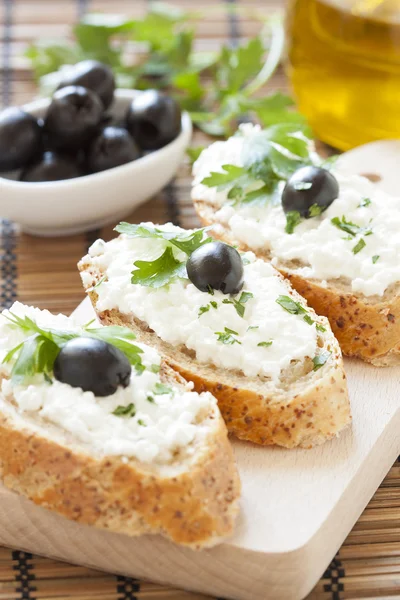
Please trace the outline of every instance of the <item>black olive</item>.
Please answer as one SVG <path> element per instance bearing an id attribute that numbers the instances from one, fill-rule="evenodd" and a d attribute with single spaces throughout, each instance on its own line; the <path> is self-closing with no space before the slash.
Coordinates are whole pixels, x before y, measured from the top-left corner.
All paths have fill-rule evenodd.
<path id="1" fill-rule="evenodd" d="M 42 130 L 35 118 L 18 107 L 11 107 L 4 110 L 0 113 L 0 171 L 7 171 L 23 167 L 42 151 Z"/>
<path id="2" fill-rule="evenodd" d="M 210 242 L 202 246 L 193 252 L 187 262 L 187 271 L 190 281 L 200 290 L 204 292 L 212 290 L 219 290 L 226 294 L 235 294 L 239 292 L 243 286 L 244 273 L 242 259 L 236 249 L 228 245 L 221 242 Z"/>
<path id="3" fill-rule="evenodd" d="M 139 146 L 144 150 L 156 150 L 168 144 L 178 136 L 181 130 L 181 111 L 178 103 L 171 97 L 162 94 L 156 90 L 147 90 L 133 99 L 129 108 L 126 119 L 127 128 Z"/>
<path id="4" fill-rule="evenodd" d="M 85 391 L 91 391 L 97 396 L 103 397 L 114 394 L 120 386 L 125 387 L 129 385 L 131 374 L 131 366 L 128 359 L 124 353 L 116 347 L 101 340 L 87 337 L 71 339 L 63 346 L 54 363 L 54 375 L 57 380 L 73 387 L 78 387 Z"/>
<path id="5" fill-rule="evenodd" d="M 301 168 L 294 173 L 288 181 L 283 191 L 282 198 L 282 205 L 285 213 L 296 211 L 304 218 L 309 218 L 314 215 L 310 212 L 310 208 L 315 205 L 322 211 L 326 210 L 339 195 L 339 185 L 335 177 L 328 171 L 322 168 L 311 166 Z"/>
<path id="6" fill-rule="evenodd" d="M 112 126 L 108 126 L 93 140 L 88 151 L 87 160 L 88 168 L 90 172 L 97 172 L 112 168 L 136 160 L 140 155 L 139 149 L 126 129 Z"/>
<path id="7" fill-rule="evenodd" d="M 76 163 L 71 157 L 62 155 L 49 151 L 44 153 L 40 161 L 29 166 L 21 173 L 20 178 L 21 181 L 32 182 L 41 182 L 65 180 L 80 177 L 83 173 Z"/>
<path id="8" fill-rule="evenodd" d="M 50 145 L 52 149 L 63 151 L 76 151 L 87 145 L 97 132 L 103 115 L 103 106 L 101 101 L 95 93 L 81 86 L 69 86 L 56 91 L 44 119 L 44 128 Z"/>
<path id="9" fill-rule="evenodd" d="M 91 90 L 99 96 L 106 110 L 112 104 L 115 88 L 115 80 L 114 75 L 110 67 L 100 62 L 93 60 L 86 60 L 78 63 L 68 71 L 65 77 L 61 82 L 57 89 L 72 85 L 75 86 L 82 86 Z"/>

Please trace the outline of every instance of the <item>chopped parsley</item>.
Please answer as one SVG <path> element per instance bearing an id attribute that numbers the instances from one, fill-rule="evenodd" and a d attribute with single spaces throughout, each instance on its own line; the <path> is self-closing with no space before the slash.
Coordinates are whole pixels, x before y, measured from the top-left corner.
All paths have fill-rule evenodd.
<path id="1" fill-rule="evenodd" d="M 248 331 L 255 330 L 259 329 L 259 326 L 249 326 L 247 330 Z"/>
<path id="2" fill-rule="evenodd" d="M 162 383 L 157 382 L 154 387 L 153 392 L 154 395 L 159 395 L 172 394 L 173 392 L 173 390 L 169 387 L 165 385 Z"/>
<path id="3" fill-rule="evenodd" d="M 291 297 L 280 295 L 276 301 L 283 309 L 292 314 L 296 314 L 296 315 L 308 313 L 300 303 L 294 301 Z"/>
<path id="4" fill-rule="evenodd" d="M 264 341 L 259 343 L 256 345 L 259 347 L 270 347 L 273 343 L 273 341 Z"/>
<path id="5" fill-rule="evenodd" d="M 294 232 L 295 227 L 296 227 L 301 223 L 302 219 L 300 213 L 297 211 L 289 211 L 286 215 L 286 223 L 285 232 L 289 234 L 293 234 Z"/>
<path id="6" fill-rule="evenodd" d="M 233 298 L 229 300 L 227 299 L 223 300 L 222 304 L 232 304 L 234 307 L 238 315 L 243 318 L 245 313 L 245 305 L 248 301 L 250 299 L 254 297 L 254 295 L 250 292 L 242 292 L 239 298 L 240 299 L 237 299 Z"/>
<path id="7" fill-rule="evenodd" d="M 136 412 L 135 404 L 131 403 L 126 406 L 119 405 L 112 413 L 113 415 L 118 416 L 127 416 L 131 417 L 135 416 Z"/>
<path id="8" fill-rule="evenodd" d="M 215 332 L 215 333 L 218 337 L 217 341 L 222 343 L 226 345 L 241 344 L 241 342 L 235 337 L 233 336 L 239 336 L 238 332 L 237 332 L 226 327 L 225 327 L 223 332 Z"/>
<path id="9" fill-rule="evenodd" d="M 369 235 L 373 234 L 371 228 L 364 228 L 358 225 L 346 220 L 345 216 L 342 216 L 342 218 L 336 217 L 332 218 L 331 221 L 332 225 L 333 225 L 346 233 L 351 237 L 354 237 L 360 234 Z"/>
<path id="10" fill-rule="evenodd" d="M 146 399 L 147 399 L 147 401 L 151 403 L 155 403 L 155 399 L 152 396 L 148 395 Z"/>
<path id="11" fill-rule="evenodd" d="M 212 301 L 208 304 L 200 307 L 198 315 L 198 317 L 200 317 L 204 314 L 210 311 L 210 308 L 218 309 L 218 305 L 216 301 Z"/>
<path id="12" fill-rule="evenodd" d="M 311 218 L 319 216 L 323 213 L 326 208 L 324 207 L 322 207 L 317 204 L 314 204 L 310 207 L 309 212 L 309 217 Z"/>
<path id="13" fill-rule="evenodd" d="M 161 368 L 160 365 L 156 364 L 152 364 L 151 366 L 150 364 L 149 370 L 154 373 L 157 374 L 159 373 Z"/>
<path id="14" fill-rule="evenodd" d="M 305 322 L 309 324 L 309 325 L 313 325 L 315 322 L 307 313 L 303 318 Z"/>
<path id="15" fill-rule="evenodd" d="M 374 264 L 376 264 L 380 257 L 379 255 L 374 255 L 372 258 L 373 265 Z"/>
<path id="16" fill-rule="evenodd" d="M 359 209 L 361 207 L 368 207 L 371 203 L 371 199 L 369 198 L 364 198 L 359 205 Z"/>
<path id="17" fill-rule="evenodd" d="M 138 425 L 146 427 L 146 423 L 141 419 L 138 419 Z"/>
<path id="18" fill-rule="evenodd" d="M 353 254 L 358 254 L 366 245 L 365 240 L 362 238 L 360 238 L 360 239 L 356 245 L 354 246 L 352 250 Z"/>
<path id="19" fill-rule="evenodd" d="M 326 352 L 321 354 L 314 357 L 313 359 L 313 363 L 314 367 L 313 370 L 316 371 L 323 367 L 331 356 L 331 352 Z"/>

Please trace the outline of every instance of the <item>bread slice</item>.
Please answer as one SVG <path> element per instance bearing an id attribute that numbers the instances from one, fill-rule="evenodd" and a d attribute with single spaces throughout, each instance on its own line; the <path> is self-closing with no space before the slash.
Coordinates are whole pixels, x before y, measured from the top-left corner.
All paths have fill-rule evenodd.
<path id="1" fill-rule="evenodd" d="M 274 261 L 274 265 L 284 277 L 288 279 L 296 291 L 307 300 L 308 304 L 320 315 L 327 317 L 343 353 L 348 356 L 356 357 L 379 367 L 395 366 L 400 364 L 400 284 L 390 287 L 382 297 L 374 296 L 369 297 L 351 291 L 349 282 L 342 279 L 329 280 L 325 283 L 314 279 L 306 279 L 298 274 L 299 267 L 304 266 L 294 262 Z M 245 251 L 254 249 L 235 239 L 230 230 L 216 218 L 216 210 L 211 204 L 195 199 L 194 204 L 198 215 L 203 225 L 214 226 L 212 233 L 213 237 L 238 246 Z M 266 248 L 265 250 L 254 250 L 260 258 L 270 261 L 274 258 Z"/>
<path id="2" fill-rule="evenodd" d="M 376 188 L 367 178 L 346 174 L 339 164 L 334 170 L 339 189 L 339 195 L 322 215 L 318 213 L 306 221 L 300 219 L 289 235 L 285 226 L 286 216 L 280 204 L 279 191 L 264 204 L 256 199 L 245 202 L 228 200 L 234 181 L 217 185 L 221 178 L 209 177 L 213 173 L 226 173 L 225 166 L 242 167 L 245 159 L 248 165 L 266 159 L 269 138 L 273 129 L 264 131 L 250 124 L 240 126 L 238 134 L 223 142 L 215 142 L 204 151 L 194 165 L 192 196 L 197 213 L 203 225 L 213 225 L 213 235 L 244 250 L 252 250 L 261 258 L 272 263 L 319 314 L 327 317 L 345 355 L 357 357 L 378 366 L 391 366 L 400 364 L 400 283 L 398 231 L 400 224 L 399 200 Z M 310 153 L 309 157 L 318 164 L 319 160 L 310 141 L 302 150 Z M 282 153 L 292 157 L 290 137 L 287 148 L 281 148 Z"/>
<path id="3" fill-rule="evenodd" d="M 115 324 L 130 327 L 141 341 L 156 348 L 162 354 L 169 365 L 186 379 L 193 382 L 197 391 L 210 391 L 218 400 L 220 410 L 230 432 L 241 439 L 264 445 L 277 445 L 289 448 L 299 447 L 308 448 L 321 444 L 339 434 L 351 421 L 348 393 L 340 348 L 329 327 L 327 320 L 308 309 L 309 314 L 325 331 L 318 334 L 318 344 L 320 351 L 330 353 L 328 361 L 318 370 L 313 370 L 314 365 L 311 356 L 300 362 L 293 361 L 283 374 L 278 384 L 269 377 L 246 377 L 240 369 L 226 369 L 196 360 L 196 353 L 183 344 L 177 346 L 163 340 L 149 325 L 134 314 L 134 308 L 128 313 L 121 312 L 118 308 L 99 310 L 96 286 L 100 281 L 107 281 L 107 270 L 101 269 L 97 260 L 100 252 L 96 252 L 96 259 L 87 254 L 79 264 L 83 284 L 102 323 L 106 325 Z M 288 295 L 305 307 L 305 302 L 275 270 L 275 275 L 283 284 Z M 224 352 L 224 345 L 218 352 Z"/>
<path id="4" fill-rule="evenodd" d="M 16 401 L 10 385 L 9 374 L 3 368 L 0 375 L 0 472 L 2 480 L 7 487 L 27 497 L 37 504 L 75 521 L 132 536 L 144 534 L 160 534 L 177 543 L 197 549 L 214 546 L 232 533 L 239 507 L 240 483 L 226 429 L 215 402 L 212 398 L 205 402 L 205 409 L 197 417 L 196 426 L 200 432 L 187 449 L 177 450 L 168 462 L 141 461 L 133 456 L 107 455 L 35 410 L 23 410 Z M 165 363 L 161 363 L 159 381 L 175 389 L 180 394 L 188 391 L 188 383 Z"/>

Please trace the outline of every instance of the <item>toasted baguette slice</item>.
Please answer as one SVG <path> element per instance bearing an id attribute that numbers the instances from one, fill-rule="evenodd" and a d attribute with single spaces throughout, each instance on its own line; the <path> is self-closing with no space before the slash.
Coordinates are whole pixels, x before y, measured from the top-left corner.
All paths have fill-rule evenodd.
<path id="1" fill-rule="evenodd" d="M 337 436 L 351 421 L 348 393 L 340 348 L 330 329 L 328 321 L 308 309 L 304 301 L 278 272 L 271 268 L 289 297 L 304 307 L 324 332 L 318 333 L 318 346 L 321 353 L 330 353 L 327 362 L 318 370 L 313 370 L 314 365 L 311 356 L 300 362 L 294 361 L 284 373 L 278 384 L 268 377 L 246 377 L 240 369 L 226 369 L 196 360 L 196 353 L 183 344 L 177 346 L 165 341 L 152 330 L 149 325 L 134 314 L 134 306 L 131 312 L 123 314 L 118 308 L 99 310 L 96 284 L 107 281 L 107 271 L 98 267 L 101 254 L 96 249 L 95 256 L 86 255 L 79 264 L 83 283 L 101 322 L 106 325 L 116 324 L 130 327 L 141 341 L 157 349 L 165 358 L 169 365 L 186 379 L 193 382 L 197 391 L 209 391 L 215 395 L 229 431 L 241 439 L 264 445 L 278 445 L 288 448 L 296 447 L 311 448 Z M 223 354 L 225 346 L 221 344 L 215 351 Z"/>
<path id="2" fill-rule="evenodd" d="M 361 359 L 378 367 L 388 367 L 400 365 L 400 284 L 393 286 L 381 297 L 369 297 L 350 291 L 349 283 L 343 280 L 329 280 L 326 285 L 316 279 L 306 279 L 297 273 L 298 265 L 278 262 L 274 265 L 284 277 L 288 279 L 296 291 L 304 297 L 317 314 L 326 316 L 339 343 L 343 354 Z M 203 225 L 214 226 L 212 233 L 213 237 L 238 246 L 243 250 L 253 250 L 249 246 L 236 240 L 229 229 L 218 221 L 215 210 L 211 205 L 199 200 L 194 200 L 196 211 Z M 256 255 L 270 262 L 274 258 L 268 250 L 257 250 Z"/>
<path id="3" fill-rule="evenodd" d="M 316 259 L 314 264 L 307 262 L 307 253 L 314 253 L 308 246 L 311 237 L 301 237 L 305 232 L 315 234 L 316 228 L 301 231 L 296 253 L 293 237 L 286 232 L 283 211 L 279 206 L 271 207 L 271 203 L 255 208 L 254 218 L 248 205 L 233 207 L 227 197 L 229 189 L 221 191 L 208 188 L 201 183 L 211 172 L 220 171 L 227 162 L 241 166 L 241 149 L 245 143 L 257 145 L 257 138 L 264 134 L 255 127 L 247 124 L 242 127 L 242 135 L 235 136 L 226 142 L 217 142 L 205 150 L 193 169 L 194 177 L 192 196 L 197 213 L 203 225 L 213 225 L 213 237 L 235 244 L 243 250 L 252 250 L 261 258 L 272 263 L 319 314 L 327 317 L 345 355 L 357 357 L 377 366 L 392 366 L 400 364 L 400 277 L 385 288 L 383 295 L 380 281 L 375 294 L 373 287 L 365 294 L 357 288 L 366 291 L 379 272 L 383 256 L 389 254 L 392 258 L 395 253 L 386 238 L 393 239 L 395 228 L 391 222 L 400 223 L 398 199 L 394 199 L 378 190 L 365 178 L 343 176 L 339 169 L 335 173 L 340 183 L 340 195 L 323 215 L 307 221 L 307 226 L 318 225 L 324 220 L 330 221 L 332 217 L 349 220 L 355 223 L 362 223 L 365 239 L 351 235 L 332 226 L 323 231 L 329 235 L 332 231 L 343 240 L 344 252 L 342 260 L 324 253 L 325 262 L 332 261 L 334 268 L 331 272 L 340 273 L 336 263 L 346 264 L 353 260 L 365 260 L 370 276 L 354 265 L 352 277 L 324 276 L 320 278 L 308 276 L 307 272 L 315 272 L 315 264 L 321 270 L 319 252 L 315 253 Z M 380 212 L 390 216 L 375 227 L 376 217 Z M 329 239 L 321 238 L 320 244 L 329 247 Z M 364 288 L 354 281 L 362 276 Z M 399 266 L 394 262 L 390 270 L 395 271 Z M 279 227 L 279 237 L 274 238 L 277 229 L 268 229 Z M 235 221 L 236 229 L 233 233 L 231 224 Z M 357 240 L 364 244 L 356 249 Z M 280 252 L 273 251 L 275 242 Z M 285 254 L 296 258 L 285 259 Z M 370 223 L 372 229 L 367 232 Z"/>
<path id="4" fill-rule="evenodd" d="M 75 521 L 132 536 L 144 534 L 160 534 L 177 543 L 197 549 L 214 546 L 232 533 L 238 509 L 240 483 L 226 429 L 214 399 L 206 397 L 195 423 L 198 433 L 186 448 L 177 449 L 168 461 L 144 461 L 132 456 L 105 453 L 76 436 L 36 410 L 31 410 L 13 395 L 10 374 L 3 370 L 0 374 L 0 469 L 1 479 L 7 487 L 27 497 L 37 504 Z M 162 362 L 158 380 L 176 391 L 177 395 L 189 392 L 188 384 L 166 364 Z M 28 308 L 15 304 L 13 308 L 20 316 Z M 40 311 L 29 308 L 27 314 L 37 316 Z M 65 331 L 68 325 L 66 316 L 62 326 Z M 3 339 L 0 349 L 8 348 Z M 112 396 L 95 401 L 108 401 Z M 140 376 L 132 374 L 133 382 Z"/>

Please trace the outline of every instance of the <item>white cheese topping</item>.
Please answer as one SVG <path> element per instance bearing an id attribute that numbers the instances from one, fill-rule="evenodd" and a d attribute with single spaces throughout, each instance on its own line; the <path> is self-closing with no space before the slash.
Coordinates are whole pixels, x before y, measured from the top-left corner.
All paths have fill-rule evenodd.
<path id="1" fill-rule="evenodd" d="M 54 379 L 52 384 L 47 383 L 41 375 L 36 375 L 34 380 L 24 385 L 16 385 L 9 379 L 11 368 L 10 364 L 0 365 L 0 375 L 6 376 L 1 385 L 1 394 L 6 397 L 14 397 L 19 413 L 37 416 L 58 426 L 82 442 L 91 446 L 101 455 L 115 455 L 136 458 L 143 462 L 166 464 L 172 462 L 175 453 L 182 450 L 186 456 L 193 454 L 195 444 L 206 436 L 209 429 L 200 422 L 214 407 L 217 400 L 209 393 L 196 394 L 189 383 L 185 392 L 181 390 L 161 395 L 154 394 L 156 384 L 160 382 L 160 376 L 147 368 L 140 376 L 133 369 L 130 384 L 125 388 L 120 387 L 114 395 L 100 398 L 79 388 L 75 388 Z M 80 326 L 71 318 L 15 303 L 10 310 L 20 316 L 28 315 L 42 327 L 81 332 Z M 0 364 L 8 351 L 26 339 L 22 330 L 11 327 L 3 312 L 0 316 Z M 160 365 L 160 356 L 155 349 L 137 343 L 143 349 L 142 360 L 144 366 Z M 116 416 L 111 413 L 119 406 L 127 406 L 132 403 L 136 406 L 135 417 Z"/>
<path id="2" fill-rule="evenodd" d="M 254 295 L 246 302 L 243 319 L 233 305 L 224 303 L 231 298 L 217 291 L 213 295 L 199 290 L 187 279 L 174 280 L 169 286 L 156 289 L 131 283 L 132 264 L 138 260 L 152 260 L 162 255 L 166 244 L 164 240 L 132 238 L 123 235 L 102 246 L 104 254 L 99 254 L 99 242 L 90 251 L 90 261 L 105 273 L 107 280 L 96 287 L 98 296 L 97 307 L 99 311 L 117 308 L 121 313 L 134 315 L 148 324 L 161 339 L 175 346 L 184 345 L 195 352 L 198 361 L 227 369 L 241 370 L 248 377 L 263 376 L 278 381 L 282 371 L 290 366 L 292 360 L 304 361 L 306 357 L 313 358 L 317 353 L 317 333 L 315 325 L 306 324 L 303 317 L 287 313 L 276 301 L 280 295 L 288 295 L 287 288 L 270 265 L 261 260 L 257 260 L 251 252 L 245 256 L 250 262 L 244 268 L 244 291 Z M 224 333 L 225 327 L 237 333 L 232 336 L 236 341 L 226 344 L 219 341 L 217 333 Z M 169 224 L 159 227 L 164 230 L 182 230 Z M 174 255 L 181 260 L 185 260 L 185 255 L 173 248 Z M 208 305 L 209 310 L 199 317 L 200 308 Z M 217 309 L 210 305 L 210 301 L 217 302 Z M 272 345 L 265 345 L 272 340 Z"/>
<path id="3" fill-rule="evenodd" d="M 393 197 L 379 190 L 365 178 L 357 176 L 345 176 L 335 171 L 340 187 L 340 195 L 320 217 L 304 220 L 295 229 L 293 234 L 285 233 L 286 218 L 280 204 L 275 206 L 269 205 L 263 207 L 249 206 L 232 207 L 225 191 L 218 192 L 201 184 L 202 179 L 214 171 L 220 171 L 223 164 L 242 166 L 241 156 L 244 137 L 258 137 L 260 130 L 257 126 L 245 124 L 241 129 L 243 135 L 235 136 L 224 142 L 216 142 L 203 152 L 193 167 L 194 180 L 192 192 L 193 199 L 202 200 L 215 206 L 217 221 L 231 229 L 234 238 L 255 250 L 265 248 L 270 250 L 276 263 L 294 260 L 301 261 L 305 266 L 296 270 L 303 277 L 326 281 L 343 277 L 351 283 L 352 290 L 368 296 L 382 296 L 389 286 L 400 281 L 400 198 Z M 351 238 L 331 223 L 333 217 L 343 218 L 363 228 L 371 228 L 372 234 L 365 237 L 361 234 Z M 362 236 L 366 245 L 357 254 L 352 251 Z M 360 206 L 366 198 L 372 200 L 368 206 Z"/>

